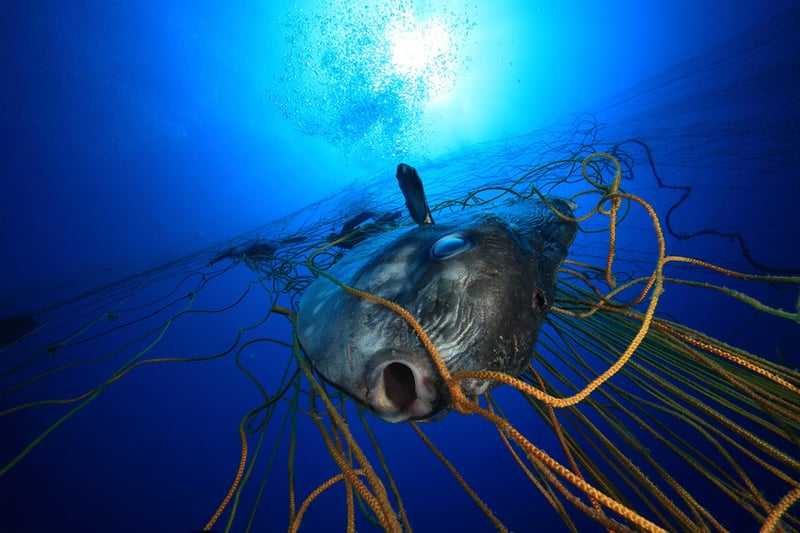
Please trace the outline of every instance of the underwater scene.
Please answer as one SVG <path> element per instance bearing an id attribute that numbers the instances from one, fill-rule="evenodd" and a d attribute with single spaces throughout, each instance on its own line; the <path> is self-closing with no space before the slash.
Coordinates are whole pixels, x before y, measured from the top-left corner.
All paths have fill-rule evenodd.
<path id="1" fill-rule="evenodd" d="M 517 531 L 800 531 L 800 48 L 800 6 L 795 2 L 606 2 L 455 1 L 139 2 L 8 2 L 0 5 L 0 151 L 0 532 Z"/>

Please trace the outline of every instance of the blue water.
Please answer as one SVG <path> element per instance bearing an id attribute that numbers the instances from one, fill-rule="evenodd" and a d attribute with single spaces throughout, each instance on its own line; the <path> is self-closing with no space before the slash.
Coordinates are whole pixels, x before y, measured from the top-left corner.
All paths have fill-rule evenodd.
<path id="1" fill-rule="evenodd" d="M 797 2 L 671 2 L 650 8 L 639 2 L 477 2 L 432 2 L 432 7 L 393 3 L 241 2 L 5 2 L 0 7 L 0 315 L 35 312 L 41 307 L 212 246 L 316 202 L 348 185 L 385 178 L 392 188 L 394 166 L 401 160 L 444 178 L 456 160 L 471 172 L 491 165 L 505 139 L 512 148 L 522 134 L 570 121 L 577 113 L 594 112 L 609 142 L 635 137 L 647 141 L 669 183 L 694 187 L 690 198 L 673 214 L 677 234 L 711 227 L 747 239 L 750 261 L 735 240 L 725 236 L 672 241 L 671 252 L 708 258 L 730 267 L 756 272 L 759 266 L 800 270 L 800 221 L 795 204 L 800 187 L 800 44 Z M 245 407 L 258 401 L 254 392 L 224 385 L 237 371 L 224 364 L 189 375 L 180 364 L 131 374 L 120 390 L 111 390 L 92 416 L 75 419 L 0 482 L 1 531 L 187 531 L 202 527 L 230 484 L 239 450 L 235 429 Z M 429 429 L 456 463 L 478 462 L 469 479 L 485 494 L 504 493 L 494 510 L 517 531 L 564 526 L 558 519 L 538 525 L 536 505 L 547 505 L 531 491 L 521 493 L 495 472 L 514 466 L 488 460 L 498 449 L 483 446 L 469 425 Z M 412 523 L 419 532 L 458 526 L 480 531 L 491 528 L 431 456 L 404 462 L 396 454 L 393 466 L 421 485 Z M 682 304 L 678 291 L 673 311 L 700 329 L 796 367 L 800 362 L 797 330 L 755 330 L 747 309 L 720 324 L 709 311 Z M 162 346 L 164 353 L 203 351 L 202 333 L 237 326 L 197 320 L 175 345 Z M 313 508 L 303 530 L 320 531 L 342 498 L 325 495 Z M 330 470 L 330 460 L 317 438 L 298 461 L 300 471 Z M 278 530 L 286 523 L 286 504 L 262 504 L 260 530 Z M 644 190 L 664 213 L 683 192 L 658 189 L 651 175 Z M 383 425 L 383 438 L 400 457 L 409 432 Z M 790 310 L 798 295 L 766 289 L 763 296 Z M 321 480 L 298 475 L 298 493 L 307 494 Z M 414 49 L 413 43 L 428 38 L 438 52 Z M 180 422 L 166 433 L 158 417 Z M 193 394 L 173 394 L 186 386 Z"/>

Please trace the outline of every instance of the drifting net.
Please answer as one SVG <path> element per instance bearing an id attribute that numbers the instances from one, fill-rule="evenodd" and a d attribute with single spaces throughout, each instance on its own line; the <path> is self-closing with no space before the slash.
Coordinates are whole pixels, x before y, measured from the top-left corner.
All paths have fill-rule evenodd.
<path id="1" fill-rule="evenodd" d="M 640 141 L 602 143 L 599 124 L 586 115 L 570 126 L 459 154 L 445 162 L 420 168 L 437 222 L 457 210 L 502 210 L 506 202 L 552 194 L 574 200 L 580 232 L 560 273 L 557 298 L 542 330 L 531 366 L 518 378 L 490 372 L 448 373 L 416 319 L 397 305 L 340 283 L 340 289 L 391 308 L 415 329 L 447 384 L 455 411 L 433 420 L 387 425 L 365 414 L 355 403 L 319 379 L 304 356 L 292 328 L 300 296 L 314 279 L 369 236 L 410 223 L 399 192 L 385 193 L 389 175 L 361 184 L 225 244 L 36 312 L 32 319 L 7 322 L 2 359 L 2 432 L 13 436 L 3 452 L 0 484 L 20 486 L 46 447 L 77 443 L 66 428 L 89 425 L 104 452 L 88 460 L 96 467 L 109 469 L 132 454 L 114 455 L 119 444 L 111 418 L 176 410 L 181 414 L 132 438 L 145 450 L 157 435 L 185 435 L 191 447 L 206 439 L 228 441 L 227 467 L 203 493 L 210 518 L 206 528 L 246 531 L 279 521 L 290 530 L 298 530 L 316 506 L 326 521 L 339 520 L 351 531 L 367 522 L 392 532 L 428 526 L 429 515 L 411 496 L 421 489 L 404 471 L 413 463 L 438 485 L 453 476 L 447 497 L 456 485 L 497 530 L 525 527 L 503 504 L 507 498 L 485 479 L 470 481 L 476 462 L 495 470 L 495 476 L 537 507 L 537 521 L 555 520 L 574 532 L 591 522 L 612 530 L 727 530 L 749 524 L 768 530 L 800 531 L 796 502 L 800 497 L 800 372 L 677 321 L 681 305 L 712 301 L 719 321 L 746 308 L 756 324 L 778 323 L 796 337 L 800 310 L 783 308 L 760 296 L 759 287 L 769 286 L 795 303 L 800 275 L 759 273 L 753 264 L 738 270 L 667 252 L 677 240 L 664 228 L 664 217 L 636 189 L 639 181 L 664 189 L 648 146 Z M 465 398 L 457 384 L 469 378 L 493 380 L 507 384 L 479 398 Z M 185 469 L 173 455 L 169 472 L 149 471 L 159 501 L 169 489 L 166 479 Z M 224 398 L 232 415 L 207 416 L 214 398 Z M 439 501 L 445 512 L 468 512 Z M 66 463 L 82 460 L 64 453 Z M 188 422 L 190 411 L 203 420 Z"/>

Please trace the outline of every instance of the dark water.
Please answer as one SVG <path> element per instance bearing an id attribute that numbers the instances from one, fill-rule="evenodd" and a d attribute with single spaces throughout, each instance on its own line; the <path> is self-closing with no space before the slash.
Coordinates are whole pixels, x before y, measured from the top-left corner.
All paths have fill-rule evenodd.
<path id="1" fill-rule="evenodd" d="M 669 224 L 669 253 L 703 258 L 745 272 L 797 274 L 800 269 L 800 104 L 800 11 L 789 2 L 731 6 L 729 2 L 706 3 L 699 12 L 690 1 L 647 10 L 636 2 L 549 5 L 511 1 L 399 8 L 363 3 L 326 8 L 307 1 L 281 7 L 244 1 L 221 7 L 206 3 L 161 2 L 148 7 L 135 2 L 20 3 L 0 5 L 0 118 L 0 315 L 29 314 L 92 288 L 153 268 L 155 280 L 166 262 L 206 249 L 316 202 L 356 180 L 352 192 L 336 197 L 337 209 L 394 187 L 393 168 L 401 160 L 419 167 L 433 195 L 442 195 L 461 181 L 536 157 L 524 151 L 550 131 L 556 145 L 575 131 L 574 115 L 590 112 L 593 132 L 605 142 L 646 141 L 658 170 L 657 180 L 640 145 L 630 142 L 637 180 L 628 187 L 650 201 Z M 203 527 L 229 487 L 239 459 L 238 421 L 261 399 L 226 358 L 207 365 L 155 365 L 135 370 L 62 426 L 0 479 L 2 531 L 187 531 Z M 561 530 L 563 524 L 476 420 L 430 424 L 426 430 L 512 530 Z M 491 526 L 433 456 L 414 453 L 419 441 L 407 428 L 379 424 L 380 437 L 417 531 L 490 530 Z M 663 312 L 718 338 L 794 368 L 800 365 L 798 324 L 765 322 L 749 308 L 703 292 L 675 289 L 666 293 Z M 265 297 L 239 307 L 221 323 L 213 315 L 192 317 L 149 355 L 190 357 L 227 338 L 270 306 Z M 295 458 L 298 495 L 305 495 L 336 470 L 310 423 L 297 435 L 303 452 Z M 279 531 L 286 525 L 286 445 L 284 440 L 253 530 Z M 0 406 L 78 394 L 111 374 L 112 365 L 84 372 L 78 367 L 50 388 L 35 390 Z M 2 422 L 1 450 L 4 465 L 46 427 L 35 411 Z M 344 529 L 343 492 L 331 491 L 312 506 L 303 530 Z M 625 251 L 632 270 L 653 255 L 644 218 L 627 228 Z M 288 350 L 259 347 L 242 355 L 266 376 L 283 369 Z M 797 307 L 798 290 L 765 285 L 755 291 L 768 304 L 791 311 Z M 106 355 L 139 334 L 131 326 L 122 335 L 95 342 L 81 360 Z M 230 275 L 227 284 L 203 292 L 210 309 L 247 281 Z M 303 210 L 302 223 L 335 228 L 322 208 Z M 267 335 L 290 338 L 289 326 L 273 320 Z M 428 39 L 438 52 L 417 51 L 412 43 Z M 172 290 L 155 284 L 146 288 L 154 295 Z M 591 248 L 578 249 L 579 257 L 599 257 Z M 4 392 L 19 381 L 5 377 Z"/>

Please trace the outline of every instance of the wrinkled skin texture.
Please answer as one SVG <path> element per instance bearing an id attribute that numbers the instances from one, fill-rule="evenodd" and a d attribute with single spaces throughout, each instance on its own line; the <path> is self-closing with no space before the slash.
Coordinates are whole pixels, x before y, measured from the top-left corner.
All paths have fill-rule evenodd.
<path id="1" fill-rule="evenodd" d="M 493 370 L 517 376 L 530 364 L 538 331 L 554 298 L 557 272 L 576 233 L 576 224 L 562 220 L 539 201 L 527 201 L 503 208 L 501 214 L 483 213 L 442 223 L 388 232 L 355 248 L 327 273 L 351 286 L 399 304 L 414 316 L 431 340 L 451 373 L 467 370 Z M 402 317 L 384 306 L 350 294 L 322 276 L 307 289 L 299 305 L 298 332 L 301 345 L 312 364 L 323 377 L 383 419 L 392 422 L 429 417 L 450 405 L 447 390 L 431 358 L 415 332 Z M 491 381 L 465 380 L 460 385 L 468 396 L 481 394 L 497 384 Z M 571 217 L 571 208 L 564 200 L 550 199 L 559 211 Z"/>

